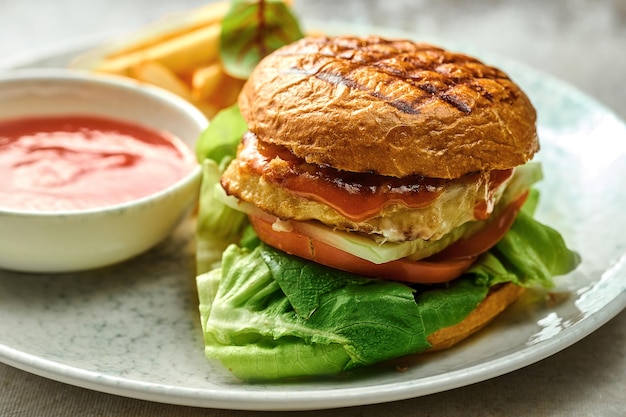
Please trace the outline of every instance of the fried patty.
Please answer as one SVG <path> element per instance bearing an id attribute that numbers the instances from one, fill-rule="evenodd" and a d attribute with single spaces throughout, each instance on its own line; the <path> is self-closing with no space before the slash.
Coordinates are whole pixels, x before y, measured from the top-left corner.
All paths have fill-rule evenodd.
<path id="1" fill-rule="evenodd" d="M 286 177 L 294 175 L 307 175 L 313 189 L 316 181 L 326 180 L 314 177 L 320 167 L 289 157 L 280 157 L 285 154 L 280 152 L 268 156 L 259 154 L 259 142 L 254 135 L 248 133 L 242 142 L 236 159 L 228 166 L 221 179 L 222 186 L 228 194 L 255 205 L 266 212 L 285 220 L 289 219 L 298 221 L 317 220 L 335 229 L 367 234 L 378 241 L 398 242 L 417 239 L 436 240 L 462 224 L 477 219 L 477 213 L 484 211 L 479 217 L 487 216 L 500 197 L 505 187 L 506 181 L 494 185 L 489 173 L 476 174 L 455 180 L 441 181 L 441 188 L 425 206 L 414 208 L 408 207 L 401 201 L 391 201 L 381 206 L 379 211 L 365 219 L 349 218 L 327 202 L 321 201 L 311 194 L 304 195 L 284 186 Z M 344 192 L 349 192 L 344 186 Z"/>

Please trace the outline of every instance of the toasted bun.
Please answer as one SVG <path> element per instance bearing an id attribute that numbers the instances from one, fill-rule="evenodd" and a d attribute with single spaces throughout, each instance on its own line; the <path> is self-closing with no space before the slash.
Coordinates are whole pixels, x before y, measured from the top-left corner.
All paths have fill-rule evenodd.
<path id="1" fill-rule="evenodd" d="M 511 283 L 507 283 L 495 289 L 492 289 L 488 295 L 466 319 L 455 325 L 440 330 L 430 335 L 427 339 L 431 345 L 430 351 L 440 350 L 448 348 L 460 342 L 484 327 L 507 308 L 511 304 L 517 300 L 524 292 L 524 288 Z"/>
<path id="2" fill-rule="evenodd" d="M 262 140 L 284 146 L 308 162 L 354 172 L 371 172 L 383 175 L 402 177 L 415 174 L 436 178 L 457 178 L 472 172 L 511 168 L 527 162 L 539 148 L 536 133 L 536 113 L 527 96 L 502 72 L 463 54 L 453 53 L 434 46 L 403 40 L 387 40 L 377 37 L 310 37 L 282 48 L 265 58 L 256 68 L 244 87 L 239 99 L 241 111 L 250 128 Z"/>

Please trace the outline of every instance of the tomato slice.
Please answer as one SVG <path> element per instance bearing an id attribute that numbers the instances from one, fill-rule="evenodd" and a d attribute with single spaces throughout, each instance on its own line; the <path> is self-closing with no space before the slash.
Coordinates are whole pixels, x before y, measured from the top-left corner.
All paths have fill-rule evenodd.
<path id="1" fill-rule="evenodd" d="M 269 245 L 288 253 L 334 268 L 355 273 L 360 275 L 414 283 L 440 283 L 450 281 L 462 274 L 473 262 L 475 258 L 465 258 L 456 260 L 435 262 L 417 261 L 411 261 L 403 259 L 381 264 L 376 264 L 299 233 L 295 231 L 283 232 L 273 230 L 271 222 L 256 216 L 250 216 L 250 222 L 260 239 Z"/>
<path id="2" fill-rule="evenodd" d="M 414 261 L 406 259 L 402 259 L 380 264 L 376 264 L 341 250 L 304 234 L 296 229 L 286 231 L 274 230 L 272 221 L 264 216 L 249 215 L 250 222 L 260 239 L 269 245 L 288 253 L 334 268 L 361 275 L 411 283 L 432 284 L 448 282 L 458 277 L 471 266 L 478 256 L 496 244 L 509 229 L 527 196 L 527 192 L 506 207 L 498 217 L 490 222 L 487 227 L 471 237 L 455 243 L 439 253 L 425 260 Z"/>

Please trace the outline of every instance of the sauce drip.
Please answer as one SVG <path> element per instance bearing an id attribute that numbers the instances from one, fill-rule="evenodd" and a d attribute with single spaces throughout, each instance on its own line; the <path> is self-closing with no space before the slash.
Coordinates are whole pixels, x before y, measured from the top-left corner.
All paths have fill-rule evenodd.
<path id="1" fill-rule="evenodd" d="M 489 172 L 488 184 L 486 192 L 485 199 L 477 202 L 474 208 L 474 218 L 477 220 L 484 220 L 488 219 L 493 211 L 495 205 L 494 198 L 496 190 L 500 188 L 502 184 L 512 176 L 514 170 L 511 169 L 507 170 L 495 170 Z"/>
<path id="2" fill-rule="evenodd" d="M 182 142 L 171 135 L 121 120 L 84 115 L 22 118 L 0 121 L 0 209 L 11 209 L 34 211 L 62 211 L 87 209 L 117 204 L 147 196 L 166 188 L 185 176 L 194 168 L 193 158 Z"/>

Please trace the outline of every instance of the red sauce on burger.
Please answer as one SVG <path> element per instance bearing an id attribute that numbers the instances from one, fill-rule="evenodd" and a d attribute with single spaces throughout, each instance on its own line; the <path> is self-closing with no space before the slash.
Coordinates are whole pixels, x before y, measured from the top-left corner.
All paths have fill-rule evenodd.
<path id="1" fill-rule="evenodd" d="M 443 193 L 452 181 L 472 183 L 479 181 L 488 181 L 488 191 L 484 201 L 478 201 L 474 213 L 476 219 L 483 220 L 489 217 L 493 208 L 493 198 L 496 189 L 512 176 L 513 170 L 493 171 L 485 177 L 482 173 L 470 174 L 458 180 L 449 180 L 419 176 L 411 176 L 399 178 L 377 175 L 370 173 L 353 173 L 308 163 L 292 154 L 289 150 L 277 145 L 259 141 L 253 133 L 249 132 L 244 135 L 238 158 L 266 180 L 279 184 L 293 194 L 321 202 L 332 207 L 345 217 L 354 221 L 363 221 L 377 214 L 387 205 L 395 203 L 413 209 L 424 207 L 430 204 Z M 289 169 L 274 169 L 272 161 L 276 158 L 286 162 Z"/>

